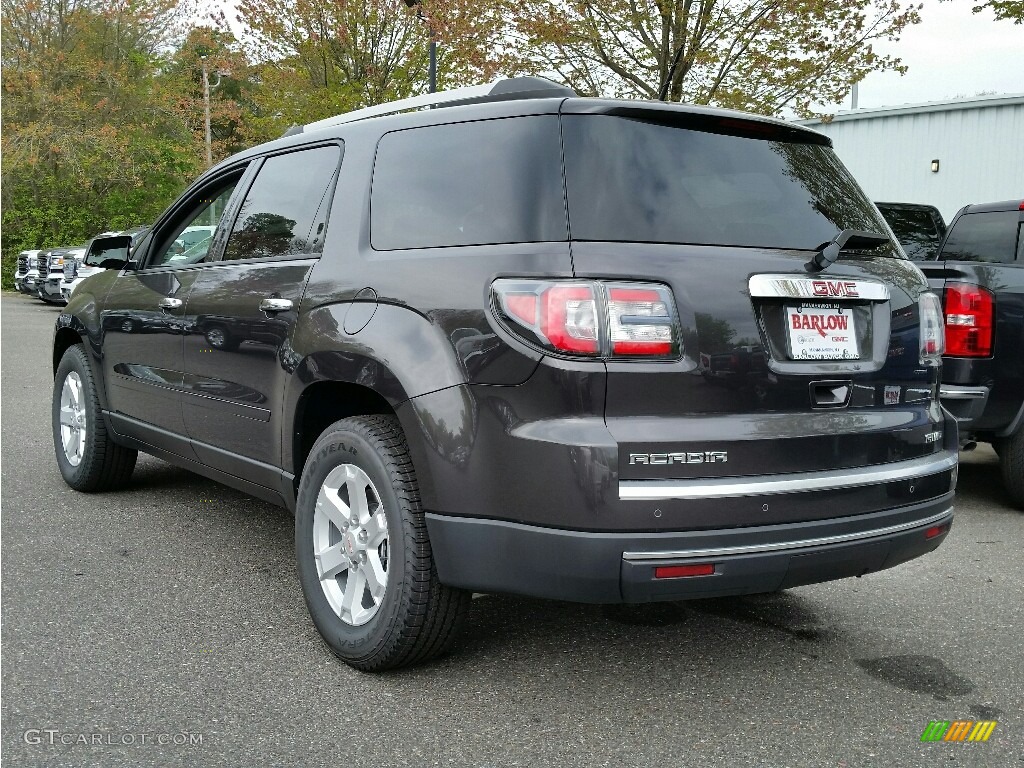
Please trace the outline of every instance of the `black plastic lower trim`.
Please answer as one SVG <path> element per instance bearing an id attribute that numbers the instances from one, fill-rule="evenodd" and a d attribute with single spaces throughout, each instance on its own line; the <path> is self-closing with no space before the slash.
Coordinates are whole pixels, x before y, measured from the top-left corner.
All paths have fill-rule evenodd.
<path id="1" fill-rule="evenodd" d="M 427 512 L 426 521 L 440 581 L 450 586 L 481 592 L 515 593 L 537 597 L 592 603 L 642 602 L 757 593 L 863 574 L 888 568 L 936 549 L 949 529 L 927 540 L 923 532 L 931 526 L 949 526 L 952 522 L 952 492 L 924 503 L 853 517 L 790 524 L 689 532 L 637 533 L 599 533 L 562 530 L 500 521 L 448 516 Z M 714 576 L 667 579 L 654 579 L 655 567 L 691 562 L 714 562 Z M 702 549 L 715 552 L 735 548 L 784 545 L 788 541 L 801 546 L 737 555 L 714 554 L 704 558 L 694 554 Z M 668 553 L 688 552 L 688 558 L 636 559 L 638 553 Z M 842 543 L 808 546 L 805 542 L 839 536 L 852 537 Z"/>
<path id="2" fill-rule="evenodd" d="M 195 455 L 195 448 L 228 453 L 207 444 L 192 440 L 121 414 L 103 411 L 109 430 L 118 444 L 138 450 L 273 504 L 295 511 L 295 489 L 294 476 L 277 468 L 239 456 L 233 456 L 239 475 L 223 471 L 183 454 Z"/>

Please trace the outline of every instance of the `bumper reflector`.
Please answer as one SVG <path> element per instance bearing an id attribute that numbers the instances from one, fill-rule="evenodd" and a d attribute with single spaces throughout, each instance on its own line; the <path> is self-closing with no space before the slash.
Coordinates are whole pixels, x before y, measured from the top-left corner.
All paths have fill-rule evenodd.
<path id="1" fill-rule="evenodd" d="M 655 568 L 654 574 L 654 578 L 659 579 L 714 575 L 715 567 L 713 563 L 705 563 L 703 564 L 697 564 L 670 566 L 659 566 Z"/>
<path id="2" fill-rule="evenodd" d="M 926 540 L 932 539 L 947 532 L 950 526 L 947 524 L 944 525 L 932 526 L 925 531 L 925 536 Z"/>

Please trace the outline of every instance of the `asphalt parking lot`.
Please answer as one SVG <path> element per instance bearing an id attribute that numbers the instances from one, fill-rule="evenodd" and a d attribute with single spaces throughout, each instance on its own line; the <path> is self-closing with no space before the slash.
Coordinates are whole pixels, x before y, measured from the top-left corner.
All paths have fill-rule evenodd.
<path id="1" fill-rule="evenodd" d="M 7 765 L 682 766 L 1002 766 L 1024 764 L 1024 557 L 1024 514 L 1011 509 L 1000 488 L 995 454 L 987 447 L 963 456 L 954 529 L 939 551 L 888 572 L 765 596 L 610 609 L 493 595 L 475 599 L 468 630 L 455 654 L 429 666 L 376 677 L 355 672 L 331 657 L 309 621 L 294 571 L 291 514 L 151 458 L 141 457 L 130 490 L 86 497 L 64 486 L 51 455 L 49 341 L 59 309 L 10 293 L 2 301 L 2 750 Z M 986 743 L 922 743 L 919 736 L 931 720 L 998 720 Z"/>

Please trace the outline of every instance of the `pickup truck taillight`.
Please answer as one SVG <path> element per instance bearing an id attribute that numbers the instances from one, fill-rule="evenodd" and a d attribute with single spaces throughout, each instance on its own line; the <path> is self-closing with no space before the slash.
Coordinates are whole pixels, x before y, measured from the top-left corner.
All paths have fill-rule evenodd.
<path id="1" fill-rule="evenodd" d="M 659 284 L 604 281 L 558 281 L 523 279 L 499 279 L 492 284 L 492 304 L 498 317 L 508 329 L 527 342 L 552 352 L 575 356 L 610 358 L 678 358 L 680 350 L 680 335 L 674 301 L 669 287 Z"/>
<path id="2" fill-rule="evenodd" d="M 946 355 L 960 357 L 989 357 L 992 353 L 993 333 L 994 295 L 983 287 L 964 283 L 947 283 L 945 289 L 945 297 Z"/>

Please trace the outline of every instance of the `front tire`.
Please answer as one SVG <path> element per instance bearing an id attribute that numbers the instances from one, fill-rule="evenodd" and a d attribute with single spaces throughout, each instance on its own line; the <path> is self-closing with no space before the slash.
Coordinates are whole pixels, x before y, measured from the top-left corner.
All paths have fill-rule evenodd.
<path id="1" fill-rule="evenodd" d="M 82 346 L 76 344 L 65 351 L 56 373 L 52 399 L 52 430 L 57 464 L 66 483 L 76 490 L 87 492 L 110 490 L 126 485 L 133 471 L 137 458 L 137 451 L 118 445 L 110 438 L 103 420 L 91 369 Z"/>
<path id="2" fill-rule="evenodd" d="M 1009 494 L 1013 505 L 1020 510 L 1024 510 L 1024 428 L 1020 428 L 1014 435 L 1004 438 L 1000 442 L 998 453 L 1004 481 L 1004 486 Z"/>
<path id="3" fill-rule="evenodd" d="M 346 418 L 330 426 L 313 445 L 302 475 L 296 509 L 296 549 L 299 579 L 315 626 L 333 653 L 355 669 L 376 672 L 419 663 L 446 653 L 453 645 L 471 600 L 467 592 L 442 586 L 437 576 L 408 447 L 396 417 L 379 415 Z"/>

